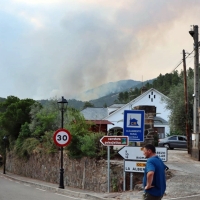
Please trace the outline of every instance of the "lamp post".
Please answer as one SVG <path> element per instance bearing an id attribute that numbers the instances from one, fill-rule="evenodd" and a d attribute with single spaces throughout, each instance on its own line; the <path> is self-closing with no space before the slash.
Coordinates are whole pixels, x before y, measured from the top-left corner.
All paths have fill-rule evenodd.
<path id="1" fill-rule="evenodd" d="M 58 103 L 59 110 L 61 111 L 61 128 L 63 128 L 64 117 L 64 113 L 67 107 L 68 102 L 67 101 L 63 96 L 62 97 L 61 101 L 56 102 Z M 64 189 L 64 176 L 63 161 L 63 146 L 61 146 L 60 151 L 61 149 L 61 154 L 60 169 L 60 179 L 59 188 Z"/>
<path id="2" fill-rule="evenodd" d="M 6 149 L 8 140 L 7 136 L 5 136 L 3 137 L 4 145 L 4 157 L 3 166 L 4 164 L 3 170 L 3 174 L 6 174 Z"/>

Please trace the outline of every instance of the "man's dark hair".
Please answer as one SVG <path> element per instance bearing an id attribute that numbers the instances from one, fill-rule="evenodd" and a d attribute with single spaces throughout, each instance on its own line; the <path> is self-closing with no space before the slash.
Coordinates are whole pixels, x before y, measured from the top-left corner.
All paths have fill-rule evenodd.
<path id="1" fill-rule="evenodd" d="M 155 146 L 151 144 L 148 144 L 143 147 L 147 149 L 147 150 L 151 150 L 153 154 L 154 153 L 156 152 Z"/>

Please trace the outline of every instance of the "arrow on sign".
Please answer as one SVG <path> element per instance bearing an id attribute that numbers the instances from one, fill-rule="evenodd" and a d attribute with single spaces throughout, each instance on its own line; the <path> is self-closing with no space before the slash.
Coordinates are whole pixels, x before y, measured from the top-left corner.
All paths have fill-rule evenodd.
<path id="1" fill-rule="evenodd" d="M 143 154 L 142 147 L 124 147 L 118 152 L 124 159 L 129 160 L 137 160 L 139 159 L 135 159 L 139 157 L 140 158 L 139 160 L 146 160 L 145 156 Z"/>
<path id="2" fill-rule="evenodd" d="M 143 152 L 142 147 L 137 147 L 131 146 L 133 147 L 127 146 L 129 147 L 124 147 L 118 152 L 124 159 L 129 160 L 141 160 L 145 161 L 147 160 L 143 154 Z M 156 153 L 164 162 L 167 161 L 167 152 L 168 154 L 167 148 L 163 147 L 156 147 Z"/>
<path id="3" fill-rule="evenodd" d="M 100 141 L 104 146 L 112 146 L 121 145 L 125 146 L 129 144 L 129 140 L 128 136 L 105 136 L 101 138 Z"/>

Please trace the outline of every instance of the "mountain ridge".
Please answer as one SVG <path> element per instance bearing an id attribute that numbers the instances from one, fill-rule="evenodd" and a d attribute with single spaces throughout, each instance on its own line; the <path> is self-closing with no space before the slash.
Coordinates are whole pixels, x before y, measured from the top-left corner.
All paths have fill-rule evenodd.
<path id="1" fill-rule="evenodd" d="M 106 105 L 109 106 L 115 103 L 115 102 L 118 98 L 118 94 L 121 92 L 123 92 L 133 90 L 137 87 L 138 89 L 140 88 L 148 82 L 151 83 L 154 79 L 143 82 L 139 81 L 135 81 L 130 79 L 126 80 L 121 80 L 119 81 L 106 83 L 101 85 L 96 88 L 91 89 L 86 91 L 85 94 L 88 96 L 92 96 L 91 94 L 94 93 L 94 94 L 98 94 L 99 97 L 97 98 L 85 100 L 71 99 L 67 99 L 68 103 L 69 106 L 75 108 L 79 110 L 82 110 L 84 106 L 85 102 L 87 102 L 87 101 L 94 105 L 94 107 L 102 107 Z M 47 99 L 43 99 L 39 100 L 36 101 L 40 102 L 42 105 L 46 105 L 47 104 L 49 100 Z M 2 101 L 6 100 L 6 98 L 0 98 L 0 101 Z M 108 88 L 107 90 L 105 89 Z"/>
<path id="2" fill-rule="evenodd" d="M 134 88 L 138 85 L 142 83 L 141 81 L 137 81 L 129 79 L 127 80 L 118 80 L 120 81 L 106 83 L 94 88 L 87 90 L 83 92 L 78 96 L 75 97 L 75 99 L 83 101 L 88 101 L 95 100 L 108 95 L 117 93 Z"/>

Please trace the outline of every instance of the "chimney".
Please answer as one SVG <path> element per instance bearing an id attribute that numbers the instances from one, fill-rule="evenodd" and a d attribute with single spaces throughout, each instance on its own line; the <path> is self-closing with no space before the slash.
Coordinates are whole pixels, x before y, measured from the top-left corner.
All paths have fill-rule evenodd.
<path id="1" fill-rule="evenodd" d="M 143 86 L 141 89 L 141 94 L 145 93 L 148 89 L 147 88 Z"/>

